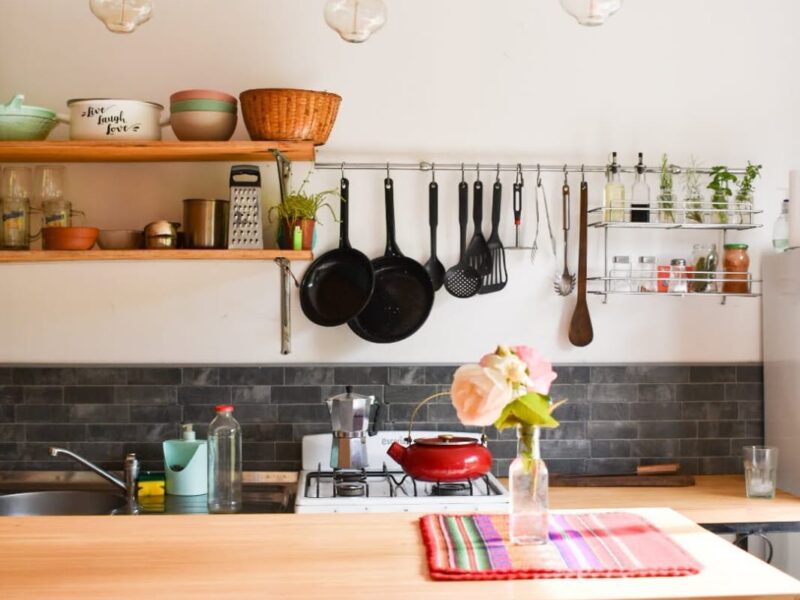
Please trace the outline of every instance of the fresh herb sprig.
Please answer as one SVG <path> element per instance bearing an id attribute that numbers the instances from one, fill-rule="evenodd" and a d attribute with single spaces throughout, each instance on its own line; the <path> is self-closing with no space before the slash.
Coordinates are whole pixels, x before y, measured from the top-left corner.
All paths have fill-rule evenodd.
<path id="1" fill-rule="evenodd" d="M 730 185 L 738 182 L 738 177 L 730 172 L 727 167 L 719 165 L 711 168 L 711 180 L 706 188 L 714 191 L 712 198 L 712 206 L 717 212 L 718 219 L 721 224 L 728 224 L 728 218 L 727 210 L 729 197 L 733 195 Z"/>

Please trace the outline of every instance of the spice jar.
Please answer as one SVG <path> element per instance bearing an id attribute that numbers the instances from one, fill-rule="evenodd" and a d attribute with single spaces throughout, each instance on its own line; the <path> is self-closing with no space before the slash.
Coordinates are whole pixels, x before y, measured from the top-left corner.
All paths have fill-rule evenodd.
<path id="1" fill-rule="evenodd" d="M 629 256 L 615 256 L 613 259 L 613 266 L 610 274 L 612 281 L 612 291 L 619 292 L 624 292 L 628 293 L 632 291 L 631 279 L 632 273 L 632 269 Z"/>
<path id="2" fill-rule="evenodd" d="M 673 259 L 670 264 L 669 293 L 688 293 L 689 289 L 688 287 L 687 264 L 685 259 Z"/>
<path id="3" fill-rule="evenodd" d="M 724 268 L 724 280 L 722 288 L 723 293 L 730 294 L 746 294 L 750 293 L 750 277 L 749 273 L 750 259 L 748 253 L 748 245 L 735 243 L 733 244 L 725 244 L 724 249 L 725 250 L 723 262 Z"/>
<path id="4" fill-rule="evenodd" d="M 637 279 L 638 277 L 637 288 L 637 292 L 656 292 L 657 276 L 655 261 L 655 257 L 649 256 L 640 256 L 638 260 L 637 271 Z"/>

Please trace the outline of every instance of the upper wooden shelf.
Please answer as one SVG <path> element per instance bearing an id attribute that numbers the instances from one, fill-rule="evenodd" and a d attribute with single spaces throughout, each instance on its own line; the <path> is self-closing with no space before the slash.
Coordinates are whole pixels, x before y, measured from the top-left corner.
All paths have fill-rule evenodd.
<path id="1" fill-rule="evenodd" d="M 255 260 L 266 261 L 278 258 L 285 258 L 291 261 L 309 261 L 314 259 L 311 251 L 265 250 L 214 250 L 180 249 L 174 250 L 164 249 L 162 250 L 99 250 L 77 251 L 49 251 L 43 250 L 21 251 L 0 251 L 0 263 L 66 262 L 79 261 L 129 261 L 152 260 L 225 260 L 229 261 L 246 260 L 250 261 Z"/>
<path id="2" fill-rule="evenodd" d="M 236 141 L 220 142 L 142 141 L 121 141 L 117 142 L 95 141 L 45 141 L 41 142 L 0 142 L 0 163 L 21 162 L 159 162 L 226 161 L 244 161 L 257 162 L 274 160 L 273 149 L 280 150 L 290 161 L 315 161 L 315 147 L 313 142 Z"/>

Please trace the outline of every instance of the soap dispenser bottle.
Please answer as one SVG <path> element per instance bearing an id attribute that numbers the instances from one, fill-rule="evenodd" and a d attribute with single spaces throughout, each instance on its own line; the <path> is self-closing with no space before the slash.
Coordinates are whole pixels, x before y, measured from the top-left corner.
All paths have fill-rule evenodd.
<path id="1" fill-rule="evenodd" d="M 170 495 L 191 496 L 207 494 L 207 444 L 205 440 L 197 440 L 192 424 L 183 424 L 182 429 L 182 438 L 177 440 L 170 440 L 163 442 L 166 480 L 166 493 Z"/>

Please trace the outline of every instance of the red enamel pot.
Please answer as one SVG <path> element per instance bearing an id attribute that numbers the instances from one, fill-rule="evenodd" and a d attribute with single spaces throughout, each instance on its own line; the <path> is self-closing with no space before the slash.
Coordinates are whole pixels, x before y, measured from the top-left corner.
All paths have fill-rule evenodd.
<path id="1" fill-rule="evenodd" d="M 387 454 L 400 465 L 407 474 L 420 481 L 437 482 L 450 482 L 476 478 L 485 475 L 492 467 L 492 454 L 481 441 L 474 438 L 448 435 L 441 435 L 434 438 L 424 438 L 413 441 L 408 447 L 396 442 L 389 447 Z"/>

